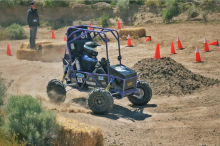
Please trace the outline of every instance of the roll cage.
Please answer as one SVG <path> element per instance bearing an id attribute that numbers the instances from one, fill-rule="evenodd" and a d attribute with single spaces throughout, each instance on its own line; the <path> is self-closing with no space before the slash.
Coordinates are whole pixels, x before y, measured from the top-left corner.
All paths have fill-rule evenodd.
<path id="1" fill-rule="evenodd" d="M 63 59 L 66 63 L 67 65 L 66 69 L 70 66 L 73 71 L 70 76 L 75 78 L 76 80 L 77 87 L 73 87 L 70 89 L 66 91 L 68 91 L 74 88 L 79 90 L 80 91 L 81 91 L 90 92 L 82 89 L 90 76 L 100 87 L 103 87 L 97 80 L 94 76 L 94 75 L 99 76 L 104 76 L 108 78 L 107 84 L 108 83 L 109 85 L 110 80 L 113 79 L 118 79 L 123 80 L 123 84 L 122 91 L 120 91 L 116 84 L 113 81 L 113 84 L 116 88 L 116 90 L 112 89 L 109 90 L 112 95 L 120 95 L 119 97 L 117 96 L 117 98 L 123 98 L 124 95 L 126 95 L 134 93 L 138 91 L 136 88 L 137 88 L 137 81 L 134 89 L 128 91 L 124 91 L 125 85 L 125 81 L 128 80 L 133 79 L 137 79 L 138 75 L 136 76 L 124 79 L 109 74 L 109 67 L 110 67 L 108 55 L 108 44 L 107 37 L 105 33 L 110 32 L 111 32 L 118 42 L 118 48 L 119 54 L 118 58 L 119 62 L 119 65 L 122 65 L 121 62 L 122 57 L 121 56 L 120 47 L 119 34 L 117 30 L 113 29 L 84 25 L 81 25 L 77 26 L 73 26 L 68 28 L 66 33 L 67 37 L 67 47 L 65 50 L 65 54 L 66 54 L 67 49 L 68 50 L 70 58 L 70 62 L 69 62 L 65 59 L 65 55 Z M 70 44 L 73 43 L 80 43 L 84 42 L 91 41 L 98 36 L 100 36 L 105 43 L 106 47 L 106 48 L 107 68 L 108 72 L 107 74 L 101 74 L 85 72 L 73 69 L 75 68 L 71 65 L 74 61 L 71 56 L 71 51 Z M 82 84 L 80 85 L 75 74 L 80 73 L 86 74 L 86 78 Z M 93 37 L 91 37 L 91 33 L 95 33 Z M 87 29 L 92 27 L 92 30 Z"/>

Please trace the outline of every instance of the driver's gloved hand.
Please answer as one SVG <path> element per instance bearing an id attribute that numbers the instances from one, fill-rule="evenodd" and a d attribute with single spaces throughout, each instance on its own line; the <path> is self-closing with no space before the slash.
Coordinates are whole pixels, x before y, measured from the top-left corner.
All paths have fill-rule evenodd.
<path id="1" fill-rule="evenodd" d="M 103 57 L 101 60 L 101 64 L 103 64 L 103 66 L 106 62 L 106 58 Z"/>

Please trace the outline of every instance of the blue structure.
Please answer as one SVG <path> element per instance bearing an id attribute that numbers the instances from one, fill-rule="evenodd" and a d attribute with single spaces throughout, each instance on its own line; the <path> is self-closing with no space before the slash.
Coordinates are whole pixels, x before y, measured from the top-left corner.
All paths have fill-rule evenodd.
<path id="1" fill-rule="evenodd" d="M 63 60 L 65 68 L 64 71 L 64 78 L 66 73 L 67 75 L 67 79 L 71 81 L 71 83 L 64 84 L 58 80 L 54 79 L 49 82 L 47 88 L 48 95 L 51 101 L 55 101 L 54 97 L 50 93 L 53 89 L 64 97 L 57 97 L 61 102 L 65 102 L 66 92 L 72 89 L 76 89 L 82 92 L 90 92 L 88 96 L 88 103 L 91 110 L 95 113 L 103 114 L 108 112 L 112 109 L 113 105 L 113 99 L 120 99 L 128 95 L 128 99 L 135 105 L 141 105 L 145 104 L 149 102 L 152 96 L 152 91 L 149 85 L 142 81 L 138 81 L 138 76 L 136 72 L 127 67 L 123 65 L 121 60 L 122 58 L 120 50 L 120 46 L 119 35 L 117 30 L 113 29 L 84 25 L 80 25 L 78 26 L 73 26 L 68 28 L 66 33 L 67 37 L 67 49 L 66 47 Z M 105 43 L 106 49 L 106 54 L 107 74 L 101 74 L 85 72 L 81 70 L 77 70 L 73 65 L 76 58 L 78 58 L 79 62 L 82 55 L 83 46 L 85 42 L 91 41 L 98 36 L 102 38 Z M 110 31 L 115 38 L 118 42 L 118 49 L 119 53 L 118 58 L 119 63 L 116 65 L 110 65 L 108 53 L 108 43 L 106 33 Z M 72 88 L 68 90 L 64 90 L 68 86 Z M 70 70 L 70 73 L 68 75 L 66 70 Z M 87 29 L 90 27 L 93 29 L 91 30 Z M 93 33 L 93 36 L 90 35 Z"/>

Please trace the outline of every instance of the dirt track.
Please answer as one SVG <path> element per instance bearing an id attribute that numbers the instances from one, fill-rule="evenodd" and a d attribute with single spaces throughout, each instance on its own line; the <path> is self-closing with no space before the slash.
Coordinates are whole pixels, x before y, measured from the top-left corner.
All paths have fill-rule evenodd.
<path id="1" fill-rule="evenodd" d="M 39 96 L 45 98 L 44 104 L 46 108 L 51 109 L 56 108 L 58 114 L 65 117 L 69 117 L 87 124 L 96 125 L 102 128 L 105 140 L 105 145 L 115 144 L 128 146 L 163 145 L 220 145 L 220 115 L 219 111 L 220 107 L 220 96 L 219 83 L 212 86 L 195 89 L 192 94 L 180 95 L 154 95 L 148 105 L 144 106 L 132 106 L 126 97 L 121 100 L 114 100 L 115 104 L 112 112 L 107 115 L 95 115 L 90 113 L 85 100 L 88 94 L 75 91 L 68 92 L 66 101 L 61 107 L 57 107 L 47 102 L 46 89 L 47 82 L 54 78 L 60 79 L 62 76 L 62 63 L 49 63 L 34 61 L 21 61 L 16 59 L 15 52 L 19 47 L 21 42 L 26 42 L 29 40 L 22 40 L 20 41 L 0 41 L 0 67 L 1 77 L 6 81 L 6 85 L 10 88 L 6 91 L 10 94 L 30 94 L 34 96 Z M 131 67 L 140 60 L 146 58 L 153 58 L 157 42 L 160 43 L 161 57 L 170 57 L 194 73 L 208 78 L 220 80 L 220 46 L 209 46 L 211 51 L 207 53 L 203 53 L 203 42 L 205 37 L 209 43 L 210 42 L 220 38 L 219 24 L 204 24 L 199 23 L 193 24 L 148 25 L 144 26 L 147 32 L 152 38 L 152 42 L 144 42 L 144 38 L 137 40 L 132 40 L 133 48 L 129 48 L 125 47 L 126 41 L 121 41 L 122 63 L 127 66 Z M 118 50 L 115 48 L 116 43 L 110 36 L 109 52 L 111 65 L 117 63 Z M 185 50 L 176 50 L 176 55 L 169 55 L 170 51 L 170 45 L 173 40 L 176 49 L 177 47 L 177 37 L 179 36 Z M 38 31 L 37 40 L 46 40 L 51 38 L 51 32 L 47 30 L 42 29 Z M 65 28 L 55 31 L 56 38 L 53 42 L 58 42 L 63 41 L 63 37 L 67 28 Z M 195 50 L 198 46 L 203 63 L 194 63 L 195 57 Z M 6 49 L 9 42 L 13 56 L 5 56 Z M 99 50 L 99 58 L 106 56 L 102 45 Z M 71 109 L 73 113 L 63 112 L 59 111 L 66 108 Z"/>

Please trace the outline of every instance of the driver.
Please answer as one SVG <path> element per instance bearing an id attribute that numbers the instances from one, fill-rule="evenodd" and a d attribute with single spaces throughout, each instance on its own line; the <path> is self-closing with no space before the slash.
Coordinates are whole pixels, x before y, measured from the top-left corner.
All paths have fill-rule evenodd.
<path id="1" fill-rule="evenodd" d="M 86 72 L 90 72 L 90 73 L 94 70 L 96 65 L 98 61 L 98 59 L 96 58 L 98 54 L 97 50 L 96 52 L 95 49 L 97 46 L 101 46 L 100 45 L 94 42 L 90 41 L 91 42 L 86 42 L 84 45 L 84 49 L 82 59 L 82 70 Z"/>

